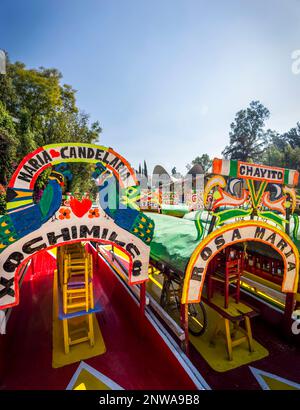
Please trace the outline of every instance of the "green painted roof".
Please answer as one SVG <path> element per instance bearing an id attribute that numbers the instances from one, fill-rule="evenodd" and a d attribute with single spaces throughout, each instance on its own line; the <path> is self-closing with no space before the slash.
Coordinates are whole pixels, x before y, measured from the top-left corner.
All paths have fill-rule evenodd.
<path id="1" fill-rule="evenodd" d="M 184 272 L 190 257 L 196 247 L 200 241 L 197 238 L 197 232 L 194 221 L 170 216 L 153 213 L 146 213 L 155 223 L 154 237 L 151 243 L 151 258 L 167 263 L 172 268 Z"/>
<path id="2" fill-rule="evenodd" d="M 153 239 L 151 243 L 151 258 L 155 260 L 163 262 L 167 264 L 172 268 L 180 271 L 184 273 L 190 258 L 194 250 L 200 242 L 197 238 L 197 231 L 195 223 L 197 212 L 190 212 L 182 218 L 177 218 L 172 216 L 153 213 L 146 213 L 155 223 L 155 229 Z M 255 251 L 267 256 L 277 258 L 277 253 L 270 247 L 260 243 L 255 243 L 248 242 L 246 248 L 250 251 Z M 211 217 L 208 212 L 203 210 L 200 217 L 204 227 L 208 228 L 208 223 Z M 299 250 L 300 238 L 300 229 L 297 229 L 297 236 L 294 240 Z M 290 230 L 293 231 L 295 222 L 291 219 L 291 225 Z M 206 230 L 204 237 L 208 234 Z"/>

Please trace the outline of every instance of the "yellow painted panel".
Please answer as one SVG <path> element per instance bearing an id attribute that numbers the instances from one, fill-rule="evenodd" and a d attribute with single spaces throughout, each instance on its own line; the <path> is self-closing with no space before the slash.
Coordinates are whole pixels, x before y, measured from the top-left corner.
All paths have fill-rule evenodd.
<path id="1" fill-rule="evenodd" d="M 85 386 L 85 390 L 110 390 L 112 389 L 94 375 L 86 370 L 87 369 L 82 369 L 75 383 L 74 384 L 73 390 L 77 390 L 82 388 L 79 387 L 83 385 Z"/>

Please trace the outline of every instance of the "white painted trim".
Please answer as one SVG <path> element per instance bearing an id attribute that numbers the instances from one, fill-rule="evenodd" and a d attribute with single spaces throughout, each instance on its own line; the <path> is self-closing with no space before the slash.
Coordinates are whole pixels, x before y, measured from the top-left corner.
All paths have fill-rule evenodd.
<path id="1" fill-rule="evenodd" d="M 249 368 L 259 384 L 263 390 L 271 390 L 270 388 L 263 378 L 262 375 L 268 377 L 269 377 L 278 381 L 286 384 L 296 388 L 300 390 L 300 384 L 297 383 L 285 378 L 283 378 L 275 374 L 270 373 L 253 367 L 249 366 Z"/>
<path id="2" fill-rule="evenodd" d="M 73 390 L 75 383 L 78 378 L 81 371 L 84 370 L 88 371 L 90 373 L 113 390 L 124 390 L 122 387 L 106 376 L 102 373 L 98 371 L 83 361 L 81 361 L 77 369 L 73 375 L 67 387 L 66 386 L 66 390 Z"/>
<path id="3" fill-rule="evenodd" d="M 50 251 L 52 250 L 47 250 L 48 254 L 54 258 L 56 260 L 57 259 L 55 255 Z M 55 249 L 54 247 L 53 249 Z"/>
<path id="4" fill-rule="evenodd" d="M 147 308 L 146 316 L 160 335 L 167 345 L 191 379 L 199 391 L 200 390 L 212 390 L 208 384 L 203 377 L 189 359 L 185 354 L 180 348 L 172 337 L 168 332 L 151 312 Z"/>
<path id="5" fill-rule="evenodd" d="M 150 295 L 149 294 L 150 304 L 152 308 L 160 317 L 167 325 L 176 335 L 179 339 L 179 340 L 184 341 L 185 339 L 185 333 L 184 331 L 171 316 L 169 316 L 159 303 Z"/>
<path id="6" fill-rule="evenodd" d="M 2 335 L 6 334 L 6 315 L 4 310 L 0 310 L 0 334 Z"/>

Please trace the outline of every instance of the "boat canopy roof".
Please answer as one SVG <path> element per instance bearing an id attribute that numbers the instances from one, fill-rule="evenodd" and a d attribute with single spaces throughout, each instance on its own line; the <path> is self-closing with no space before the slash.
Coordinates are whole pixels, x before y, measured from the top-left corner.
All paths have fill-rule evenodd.
<path id="1" fill-rule="evenodd" d="M 184 273 L 192 253 L 203 238 L 201 240 L 197 239 L 197 230 L 195 225 L 195 221 L 197 212 L 190 212 L 182 218 L 177 218 L 172 216 L 153 213 L 146 213 L 155 223 L 155 229 L 153 239 L 151 243 L 151 250 L 150 254 L 152 259 L 166 264 L 172 269 Z M 247 242 L 246 250 L 258 253 L 262 255 L 276 259 L 281 259 L 280 255 L 273 249 L 269 246 L 258 242 Z M 200 218 L 205 230 L 204 238 L 206 236 L 210 218 L 207 211 L 200 211 Z M 236 247 L 243 248 L 243 244 L 236 244 Z"/>
<path id="2" fill-rule="evenodd" d="M 197 230 L 194 221 L 183 218 L 178 218 L 171 216 L 152 213 L 147 214 L 155 223 L 155 229 L 153 239 L 151 243 L 151 258 L 157 261 L 163 262 L 169 265 L 173 269 L 184 273 L 189 260 L 194 250 L 200 242 L 197 238 Z"/>

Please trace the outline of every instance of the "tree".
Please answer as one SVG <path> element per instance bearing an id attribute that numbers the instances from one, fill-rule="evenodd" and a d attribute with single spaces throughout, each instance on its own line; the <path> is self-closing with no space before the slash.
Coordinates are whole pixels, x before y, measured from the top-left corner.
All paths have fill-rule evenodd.
<path id="1" fill-rule="evenodd" d="M 286 133 L 281 135 L 275 131 L 267 130 L 268 138 L 268 144 L 263 154 L 262 158 L 262 162 L 267 165 L 283 167 L 283 168 L 300 169 L 300 146 L 297 145 L 297 129 L 299 125 L 297 123 L 297 127 L 292 129 Z"/>
<path id="2" fill-rule="evenodd" d="M 262 159 L 262 163 L 269 166 L 274 166 L 285 167 L 285 155 L 283 150 L 278 149 L 278 147 L 274 144 L 269 144 L 263 154 Z"/>
<path id="3" fill-rule="evenodd" d="M 290 144 L 293 149 L 297 147 L 300 147 L 300 122 L 298 122 L 296 126 L 288 131 L 288 132 L 283 134 L 281 137 L 284 141 Z"/>
<path id="4" fill-rule="evenodd" d="M 6 213 L 6 191 L 4 187 L 0 184 L 0 215 L 2 215 Z"/>
<path id="5" fill-rule="evenodd" d="M 257 161 L 260 159 L 264 149 L 267 144 L 266 132 L 264 130 L 265 122 L 269 117 L 270 113 L 269 110 L 258 101 L 252 101 L 249 107 L 240 111 L 236 114 L 234 122 L 230 126 L 231 130 L 229 134 L 230 142 L 228 146 L 227 145 L 222 153 L 226 158 L 237 159 L 244 161 Z"/>
<path id="6" fill-rule="evenodd" d="M 16 159 L 16 151 L 18 144 L 16 137 L 15 128 L 14 124 L 13 119 L 0 101 L 0 165 L 0 184 L 5 186 L 13 171 L 15 159 Z"/>
<path id="7" fill-rule="evenodd" d="M 2 103 L 11 114 L 14 114 L 14 109 L 17 102 L 17 97 L 15 87 L 14 87 L 11 75 L 11 69 L 12 65 L 9 63 L 9 59 L 7 55 L 6 74 L 4 75 L 0 75 L 0 100 Z"/>
<path id="8" fill-rule="evenodd" d="M 270 143 L 266 149 L 262 158 L 262 162 L 267 165 L 275 166 L 285 168 L 296 169 L 300 170 L 300 147 L 293 148 L 290 144 L 286 143 L 283 148 L 279 148 L 276 144 Z"/>
<path id="9" fill-rule="evenodd" d="M 210 168 L 212 164 L 212 160 L 210 158 L 208 154 L 202 154 L 200 158 L 200 156 L 198 156 L 193 160 L 192 160 L 191 164 L 187 164 L 186 167 L 189 171 L 191 169 L 193 165 L 198 164 L 200 164 L 205 172 L 207 172 L 209 168 Z"/>
<path id="10" fill-rule="evenodd" d="M 146 162 L 144 159 L 144 174 L 147 179 L 148 177 L 148 171 Z"/>
<path id="11" fill-rule="evenodd" d="M 171 171 L 172 176 L 173 175 L 176 175 L 177 173 L 176 167 L 174 166 Z"/>
<path id="12" fill-rule="evenodd" d="M 20 111 L 17 125 L 16 125 L 19 138 L 18 151 L 18 162 L 22 160 L 28 153 L 33 151 L 38 147 L 35 138 L 34 132 L 31 130 L 29 114 L 27 110 L 24 109 Z"/>
<path id="13" fill-rule="evenodd" d="M 72 142 L 93 143 L 97 141 L 102 130 L 98 122 L 90 123 L 89 116 L 78 108 L 76 104 L 76 92 L 70 85 L 62 84 L 62 74 L 55 68 L 28 69 L 23 63 L 17 62 L 13 64 L 7 61 L 7 75 L 0 75 L 0 101 L 14 121 L 15 136 L 18 135 L 17 148 L 14 143 L 10 148 L 15 148 L 15 161 L 20 163 L 24 156 L 38 147 L 48 144 L 60 142 Z M 89 174 L 89 169 L 86 165 L 78 164 L 71 164 L 70 168 L 76 176 L 69 186 L 70 190 L 77 189 L 85 191 L 94 187 Z M 46 173 L 45 178 L 41 177 L 38 181 L 40 185 L 47 182 Z M 4 164 L 0 162 L 0 174 L 4 172 Z M 13 166 L 9 164 L 10 172 Z"/>

